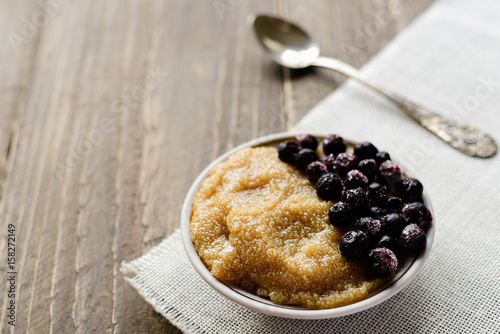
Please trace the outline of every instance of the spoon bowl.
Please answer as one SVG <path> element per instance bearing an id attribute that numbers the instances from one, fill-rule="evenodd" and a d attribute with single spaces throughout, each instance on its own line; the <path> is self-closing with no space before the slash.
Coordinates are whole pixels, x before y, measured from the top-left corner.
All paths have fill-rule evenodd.
<path id="1" fill-rule="evenodd" d="M 283 20 L 268 16 L 257 16 L 254 21 L 254 27 L 257 39 L 274 61 L 283 66 L 296 69 L 303 68 L 313 65 L 314 61 L 319 57 L 320 51 L 318 45 L 309 36 L 306 32 L 296 25 Z"/>

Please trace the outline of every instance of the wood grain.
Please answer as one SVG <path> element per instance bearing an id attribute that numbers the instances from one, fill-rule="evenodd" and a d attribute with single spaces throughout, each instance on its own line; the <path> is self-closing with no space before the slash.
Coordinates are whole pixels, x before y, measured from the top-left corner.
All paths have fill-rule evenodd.
<path id="1" fill-rule="evenodd" d="M 361 66 L 432 1 L 330 1 L 324 0 L 306 4 L 300 1 L 251 2 L 241 1 L 198 2 L 179 0 L 142 2 L 138 0 L 80 1 L 57 0 L 0 1 L 1 68 L 0 153 L 0 232 L 1 272 L 6 273 L 7 224 L 16 225 L 16 290 L 17 322 L 14 328 L 6 322 L 6 279 L 0 280 L 1 333 L 180 333 L 177 329 L 153 310 L 123 278 L 118 269 L 122 261 L 130 261 L 147 252 L 177 228 L 183 198 L 196 175 L 213 159 L 228 149 L 255 137 L 288 129 L 316 103 L 336 88 L 345 79 L 325 70 L 290 71 L 273 64 L 263 55 L 246 24 L 248 14 L 254 12 L 276 13 L 301 22 L 317 39 L 324 53 Z M 389 6 L 400 6 L 369 38 L 361 39 L 361 31 L 377 20 L 376 13 L 390 12 Z"/>

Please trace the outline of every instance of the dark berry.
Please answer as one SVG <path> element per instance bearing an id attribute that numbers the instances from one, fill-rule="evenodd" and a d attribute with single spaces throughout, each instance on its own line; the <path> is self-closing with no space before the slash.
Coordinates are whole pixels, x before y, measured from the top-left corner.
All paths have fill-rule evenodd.
<path id="1" fill-rule="evenodd" d="M 364 159 L 359 162 L 357 169 L 370 179 L 374 178 L 378 170 L 378 167 L 374 159 Z"/>
<path id="2" fill-rule="evenodd" d="M 368 142 L 362 142 L 357 144 L 356 144 L 354 148 L 354 153 L 358 159 L 358 160 L 371 159 L 375 158 L 375 156 L 378 151 L 378 150 L 372 143 Z"/>
<path id="3" fill-rule="evenodd" d="M 318 196 L 324 200 L 336 200 L 340 198 L 343 190 L 343 186 L 341 180 L 336 176 L 332 174 L 323 174 L 318 180 L 316 184 L 316 192 Z"/>
<path id="4" fill-rule="evenodd" d="M 344 183 L 345 187 L 351 189 L 359 187 L 361 187 L 365 189 L 368 187 L 368 178 L 361 172 L 359 170 L 353 169 L 347 173 Z"/>
<path id="5" fill-rule="evenodd" d="M 278 156 L 281 161 L 288 163 L 294 164 L 295 162 L 295 157 L 299 150 L 299 148 L 298 144 L 294 141 L 287 141 L 280 143 L 277 148 L 278 152 Z"/>
<path id="6" fill-rule="evenodd" d="M 386 215 L 387 213 L 387 211 L 383 208 L 373 206 L 369 208 L 368 215 L 373 218 L 378 219 Z"/>
<path id="7" fill-rule="evenodd" d="M 399 252 L 399 244 L 397 238 L 394 237 L 389 235 L 385 235 L 381 237 L 377 245 L 377 247 L 384 247 L 389 249 L 393 251 L 395 254 Z"/>
<path id="8" fill-rule="evenodd" d="M 310 134 L 300 134 L 302 135 L 297 135 L 296 138 L 298 144 L 300 148 L 308 148 L 314 151 L 316 151 L 318 144 L 316 137 Z"/>
<path id="9" fill-rule="evenodd" d="M 351 221 L 352 217 L 349 206 L 346 203 L 342 202 L 337 202 L 330 207 L 328 214 L 329 220 L 331 224 L 335 226 L 344 227 L 348 225 Z"/>
<path id="10" fill-rule="evenodd" d="M 371 272 L 377 277 L 381 278 L 390 276 L 396 273 L 398 265 L 398 261 L 396 256 L 393 251 L 387 248 L 375 248 L 369 252 L 368 257 L 368 262 Z"/>
<path id="11" fill-rule="evenodd" d="M 381 222 L 378 220 L 373 220 L 368 224 L 366 233 L 371 243 L 374 244 L 378 243 L 381 238 L 383 235 L 383 228 Z"/>
<path id="12" fill-rule="evenodd" d="M 342 137 L 332 134 L 328 136 L 322 141 L 323 152 L 324 150 L 325 155 L 333 154 L 335 156 L 339 154 L 340 153 L 345 152 L 347 146 Z"/>
<path id="13" fill-rule="evenodd" d="M 296 156 L 296 165 L 299 169 L 304 170 L 308 167 L 307 166 L 313 162 L 318 160 L 318 157 L 315 151 L 312 150 L 307 148 L 302 148 L 304 149 L 300 149 Z"/>
<path id="14" fill-rule="evenodd" d="M 427 239 L 426 234 L 417 224 L 408 224 L 403 230 L 400 237 L 400 241 L 403 247 L 411 251 L 417 252 L 425 248 Z"/>
<path id="15" fill-rule="evenodd" d="M 390 156 L 387 152 L 383 151 L 380 151 L 376 153 L 375 158 L 376 163 L 380 166 L 384 161 L 391 160 Z"/>
<path id="16" fill-rule="evenodd" d="M 347 259 L 353 261 L 358 260 L 365 256 L 369 248 L 369 242 L 367 236 L 364 232 L 357 230 L 352 230 L 345 233 L 341 238 L 339 244 L 339 250 L 342 255 Z"/>
<path id="17" fill-rule="evenodd" d="M 355 156 L 351 154 L 347 153 L 339 153 L 336 158 L 334 162 L 334 171 L 339 174 L 339 175 L 344 176 L 351 170 L 356 168 L 357 166 L 357 160 Z"/>
<path id="18" fill-rule="evenodd" d="M 388 212 L 400 213 L 404 205 L 403 201 L 398 197 L 389 197 L 387 200 L 386 204 L 386 208 Z"/>
<path id="19" fill-rule="evenodd" d="M 355 189 L 347 189 L 344 193 L 344 195 L 343 200 L 353 209 L 359 210 L 363 210 L 367 208 L 368 206 L 368 200 L 366 195 L 366 191 L 360 187 L 359 187 Z"/>
<path id="20" fill-rule="evenodd" d="M 400 234 L 407 224 L 405 220 L 400 214 L 394 213 L 389 213 L 381 218 L 381 221 L 384 231 L 390 235 L 394 236 L 398 236 Z"/>
<path id="21" fill-rule="evenodd" d="M 353 228 L 355 230 L 357 230 L 366 231 L 368 227 L 367 227 L 370 222 L 376 220 L 370 217 L 361 217 L 354 223 Z"/>
<path id="22" fill-rule="evenodd" d="M 307 166 L 306 171 L 306 176 L 311 183 L 316 183 L 320 177 L 328 172 L 327 169 L 326 165 L 319 161 L 314 161 Z"/>
<path id="23" fill-rule="evenodd" d="M 327 166 L 328 171 L 333 172 L 334 170 L 334 166 L 335 156 L 332 154 L 328 155 L 321 161 Z"/>
<path id="24" fill-rule="evenodd" d="M 356 230 L 362 230 L 367 236 L 371 244 L 375 244 L 379 241 L 382 236 L 382 225 L 380 221 L 376 219 L 369 217 L 362 217 L 354 224 L 353 228 Z"/>
<path id="25" fill-rule="evenodd" d="M 378 177 L 378 182 L 386 185 L 390 189 L 394 188 L 397 182 L 401 181 L 402 175 L 402 170 L 400 167 L 390 160 L 384 162 L 379 166 Z"/>
<path id="26" fill-rule="evenodd" d="M 422 203 L 418 202 L 414 202 L 407 205 L 403 208 L 402 212 L 405 219 L 408 224 L 416 224 L 425 231 L 428 227 L 432 220 L 432 216 L 430 212 L 426 206 Z"/>
<path id="27" fill-rule="evenodd" d="M 386 205 L 387 197 L 387 191 L 386 186 L 375 182 L 372 182 L 368 187 L 367 197 L 368 197 L 370 204 L 370 206 L 379 206 L 383 207 Z"/>
<path id="28" fill-rule="evenodd" d="M 423 187 L 422 183 L 418 180 L 414 178 L 403 178 L 397 185 L 397 191 L 399 196 L 406 202 L 414 202 L 420 200 L 422 196 L 423 191 Z"/>

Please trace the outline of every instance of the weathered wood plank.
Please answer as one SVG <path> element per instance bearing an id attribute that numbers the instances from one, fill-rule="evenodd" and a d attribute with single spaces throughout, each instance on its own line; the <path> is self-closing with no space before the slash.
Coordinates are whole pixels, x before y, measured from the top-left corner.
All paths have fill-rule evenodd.
<path id="1" fill-rule="evenodd" d="M 8 325 L 6 311 L 8 303 L 5 272 L 13 270 L 7 268 L 7 240 L 6 236 L 8 224 L 14 223 L 16 227 L 16 258 L 15 271 L 19 272 L 24 264 L 23 258 L 26 253 L 27 244 L 19 243 L 20 238 L 27 230 L 21 231 L 21 224 L 27 211 L 25 203 L 18 200 L 25 197 L 28 189 L 26 180 L 31 173 L 29 166 L 16 166 L 12 164 L 13 156 L 17 154 L 19 148 L 20 134 L 24 125 L 20 120 L 26 105 L 26 98 L 31 84 L 30 80 L 33 63 L 39 43 L 40 29 L 43 10 L 37 1 L 14 2 L 0 2 L 0 28 L 2 39 L 0 51 L 0 75 L 2 79 L 0 86 L 0 197 L 1 227 L 0 251 L 2 255 L 0 265 L 0 272 L 2 272 L 0 305 L 2 309 L 0 312 L 2 321 L 1 326 L 3 333 L 15 328 Z M 17 307 L 19 310 L 19 291 L 21 280 L 19 275 L 16 280 L 16 287 Z M 19 168 L 16 175 L 10 178 L 10 173 L 14 168 Z M 34 135 L 31 129 L 23 133 L 28 136 Z M 8 194 L 5 193 L 6 184 L 10 184 Z M 29 151 L 25 145 L 23 154 Z"/>
<path id="2" fill-rule="evenodd" d="M 9 157 L 13 150 L 18 133 L 20 115 L 24 106 L 24 100 L 29 83 L 30 74 L 39 38 L 39 28 L 33 24 L 33 16 L 41 10 L 36 1 L 28 0 L 21 2 L 0 2 L 0 29 L 2 33 L 0 53 L 0 75 L 2 79 L 0 83 L 0 198 L 2 198 L 8 166 Z"/>
<path id="3" fill-rule="evenodd" d="M 197 2 L 181 0 L 146 2 L 130 0 L 72 2 L 57 0 L 42 2 L 25 0 L 14 4 L 0 1 L 0 36 L 25 28 L 23 17 L 41 19 L 44 12 L 48 18 L 30 38 L 20 44 L 18 53 L 9 44 L 0 50 L 3 76 L 0 117 L 0 180 L 4 180 L 0 208 L 3 237 L 8 223 L 16 224 L 17 248 L 17 325 L 14 329 L 5 322 L 6 295 L 0 297 L 2 319 L 1 332 L 66 333 L 114 333 L 143 332 L 180 333 L 177 329 L 152 309 L 123 278 L 119 270 L 120 262 L 132 260 L 145 253 L 177 228 L 183 198 L 194 178 L 212 159 L 236 145 L 262 135 L 285 130 L 342 81 L 340 76 L 321 70 L 290 73 L 265 58 L 246 23 L 247 15 L 252 12 L 278 13 L 303 23 L 317 38 L 325 53 L 349 61 L 358 66 L 384 45 L 425 6 L 412 3 L 356 53 L 349 49 L 337 47 L 335 40 L 356 43 L 356 31 L 387 5 L 386 1 L 352 2 L 319 1 L 313 5 L 295 1 L 256 2 L 244 1 Z M 6 245 L 4 237 L 0 238 L 0 253 L 5 255 Z M 6 262 L 2 260 L 0 269 L 6 273 Z M 5 291 L 5 280 L 1 280 L 0 290 Z"/>

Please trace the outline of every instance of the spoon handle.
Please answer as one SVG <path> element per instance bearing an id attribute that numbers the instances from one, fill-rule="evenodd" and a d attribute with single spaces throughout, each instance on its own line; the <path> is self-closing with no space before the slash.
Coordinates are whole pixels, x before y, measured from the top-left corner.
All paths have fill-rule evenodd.
<path id="1" fill-rule="evenodd" d="M 324 57 L 319 57 L 312 65 L 328 68 L 359 81 L 392 101 L 416 121 L 440 138 L 458 150 L 470 156 L 486 158 L 495 155 L 497 148 L 495 140 L 486 133 L 476 127 L 447 118 L 430 111 L 386 89 L 381 87 L 352 66 L 337 59 Z"/>

